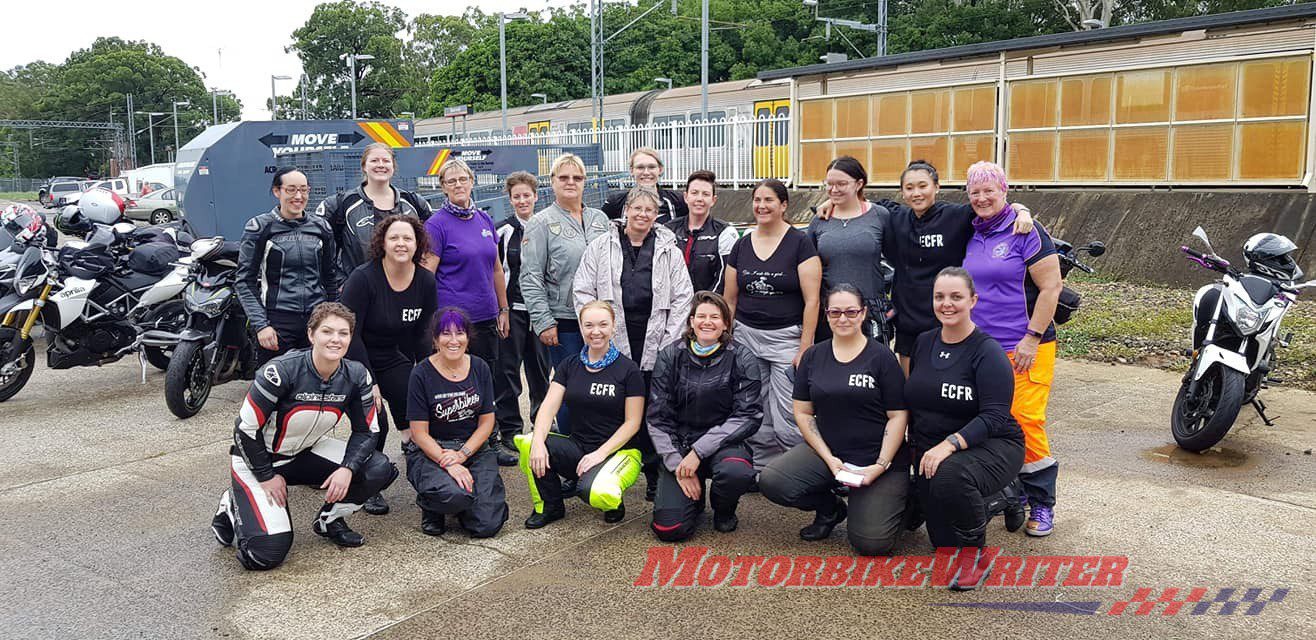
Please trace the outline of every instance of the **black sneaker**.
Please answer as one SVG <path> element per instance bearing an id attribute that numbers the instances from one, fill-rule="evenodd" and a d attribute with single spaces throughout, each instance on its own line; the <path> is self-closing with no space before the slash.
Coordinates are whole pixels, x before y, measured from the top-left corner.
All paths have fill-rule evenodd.
<path id="1" fill-rule="evenodd" d="M 509 449 L 501 442 L 496 439 L 490 438 L 490 445 L 496 455 L 498 465 L 504 467 L 517 466 L 519 462 L 519 455 L 514 448 Z"/>
<path id="2" fill-rule="evenodd" d="M 446 519 L 444 514 L 431 512 L 422 510 L 421 529 L 424 534 L 432 536 L 442 536 L 446 531 Z"/>
<path id="3" fill-rule="evenodd" d="M 346 523 L 344 518 L 338 518 L 324 526 L 318 516 L 313 522 L 313 531 L 318 535 L 327 538 L 335 544 L 341 547 L 358 547 L 364 545 L 364 537 L 351 529 Z"/>
<path id="4" fill-rule="evenodd" d="M 217 512 L 212 520 L 211 528 L 216 539 L 222 546 L 232 546 L 235 535 L 235 531 L 233 521 L 230 512 L 230 494 L 226 491 L 221 497 L 220 505 Z"/>
<path id="5" fill-rule="evenodd" d="M 722 533 L 727 533 L 735 531 L 738 526 L 738 518 L 734 511 L 727 513 L 719 512 L 715 510 L 713 517 L 713 525 L 715 530 Z"/>
<path id="6" fill-rule="evenodd" d="M 564 496 L 572 496 L 576 495 L 578 487 L 578 480 L 562 479 L 561 484 L 561 491 Z"/>
<path id="7" fill-rule="evenodd" d="M 562 519 L 565 515 L 565 510 L 562 506 L 555 509 L 546 509 L 542 512 L 537 512 L 533 513 L 525 520 L 524 525 L 526 529 L 539 529 L 555 521 Z"/>
<path id="8" fill-rule="evenodd" d="M 833 529 L 846 518 L 847 514 L 845 503 L 837 498 L 835 507 L 830 513 L 816 512 L 814 522 L 800 530 L 799 536 L 806 541 L 815 541 L 824 539 L 830 536 Z"/>
<path id="9" fill-rule="evenodd" d="M 363 510 L 370 515 L 384 515 L 390 512 L 390 507 L 386 500 L 382 497 L 382 494 L 377 494 L 367 499 L 363 506 Z"/>
<path id="10" fill-rule="evenodd" d="M 604 512 L 604 522 L 611 524 L 615 524 L 621 522 L 625 516 L 625 507 L 623 503 L 615 509 Z"/>

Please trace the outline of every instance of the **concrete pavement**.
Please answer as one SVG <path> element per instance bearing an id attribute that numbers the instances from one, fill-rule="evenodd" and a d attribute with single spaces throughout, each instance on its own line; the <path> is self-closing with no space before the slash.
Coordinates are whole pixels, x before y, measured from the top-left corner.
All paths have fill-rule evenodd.
<path id="1" fill-rule="evenodd" d="M 567 519 L 535 532 L 520 527 L 530 508 L 524 478 L 514 469 L 503 469 L 513 516 L 497 538 L 473 541 L 455 527 L 440 540 L 421 535 L 413 491 L 402 478 L 386 492 L 394 511 L 385 517 L 355 515 L 351 525 L 369 538 L 366 547 L 341 551 L 308 531 L 320 494 L 305 488 L 290 491 L 296 539 L 289 561 L 273 573 L 242 572 L 229 549 L 217 546 L 206 527 L 219 494 L 227 486 L 226 453 L 242 384 L 219 387 L 202 413 L 187 422 L 173 418 L 163 404 L 163 374 L 151 369 L 143 386 L 135 359 L 97 369 L 37 370 L 29 387 L 0 407 L 0 431 L 6 444 L 0 468 L 0 626 L 5 637 L 26 638 L 407 638 L 456 634 L 470 638 L 689 637 L 693 636 L 930 637 L 1125 637 L 1316 636 L 1312 532 L 1316 527 L 1316 462 L 1308 452 L 1316 443 L 1316 395 L 1276 389 L 1265 392 L 1278 426 L 1265 428 L 1248 408 L 1220 451 L 1197 457 L 1173 449 L 1167 423 L 1178 376 L 1155 370 L 1067 361 L 1060 363 L 1051 411 L 1053 447 L 1062 464 L 1056 534 L 1034 540 L 992 524 L 988 540 L 1011 555 L 1123 555 L 1131 560 L 1123 587 L 996 589 L 958 594 L 935 588 L 642 588 L 633 586 L 653 541 L 641 480 L 628 497 L 628 519 L 614 527 L 580 503 L 569 503 Z M 690 544 L 712 547 L 711 555 L 832 555 L 850 554 L 841 528 L 827 541 L 805 544 L 795 534 L 810 518 L 751 495 L 742 502 L 740 531 L 718 535 L 706 523 Z M 1108 615 L 1113 603 L 1133 597 L 1140 586 L 1153 589 L 1205 587 L 1210 600 L 1223 588 L 1291 589 L 1286 599 L 1254 615 L 1174 615 Z M 1095 616 L 939 606 L 972 603 L 1099 601 Z M 928 554 L 923 530 L 907 535 L 899 553 Z M 396 436 L 387 450 L 397 460 Z"/>

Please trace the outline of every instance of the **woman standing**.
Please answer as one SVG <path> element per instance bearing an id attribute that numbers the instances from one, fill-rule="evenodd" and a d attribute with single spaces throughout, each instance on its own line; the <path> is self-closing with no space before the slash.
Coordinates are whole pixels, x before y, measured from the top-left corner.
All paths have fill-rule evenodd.
<path id="1" fill-rule="evenodd" d="M 304 215 L 310 192 L 306 175 L 294 168 L 284 167 L 274 173 L 271 191 L 279 203 L 272 211 L 252 217 L 245 225 L 240 247 L 235 289 L 260 346 L 257 352 L 258 366 L 291 349 L 310 347 L 306 327 L 311 309 L 320 302 L 336 300 L 339 292 L 339 281 L 334 261 L 335 247 L 332 230 L 323 217 Z"/>
<path id="2" fill-rule="evenodd" d="M 655 225 L 659 196 L 653 188 L 640 186 L 632 189 L 627 196 L 625 219 L 612 223 L 616 231 L 597 238 L 589 244 L 574 278 L 574 296 L 578 308 L 598 299 L 608 303 L 616 313 L 616 341 L 623 355 L 635 361 L 645 376 L 646 394 L 659 349 L 679 340 L 693 293 L 685 264 L 674 242 L 674 234 L 664 227 Z M 635 440 L 644 457 L 644 471 L 647 479 L 646 499 L 653 500 L 657 487 L 658 460 L 647 432 L 642 429 Z"/>
<path id="3" fill-rule="evenodd" d="M 886 287 L 881 267 L 884 229 L 891 214 L 882 206 L 868 202 L 862 197 L 868 178 L 864 167 L 853 157 L 842 156 L 835 159 L 828 165 L 825 180 L 828 202 L 832 205 L 829 218 L 815 217 L 809 224 L 806 233 L 817 249 L 822 265 L 822 284 L 825 291 L 842 282 L 856 286 L 864 297 L 866 307 L 876 314 L 885 309 Z M 818 324 L 819 340 L 830 337 L 829 325 L 824 321 Z"/>
<path id="4" fill-rule="evenodd" d="M 723 280 L 727 257 L 740 235 L 734 227 L 712 216 L 712 209 L 716 202 L 716 177 L 712 172 L 704 170 L 692 172 L 687 180 L 685 199 L 689 212 L 687 216 L 672 220 L 667 226 L 676 235 L 676 245 L 680 248 L 690 274 L 693 290 L 698 291 L 710 291 L 721 293 L 724 289 Z"/>
<path id="5" fill-rule="evenodd" d="M 914 347 L 909 378 L 905 385 L 905 398 L 911 413 L 910 440 L 918 466 L 914 479 L 932 546 L 980 550 L 986 545 L 987 501 L 1012 482 L 1024 460 L 1024 435 L 1010 412 L 1014 389 L 1010 360 L 1000 346 L 974 324 L 971 316 L 978 299 L 972 277 L 963 268 L 947 267 L 935 280 L 932 307 L 942 327 L 920 334 Z M 986 568 L 974 562 L 970 571 L 957 576 L 950 588 L 964 591 L 975 588 L 986 576 Z"/>
<path id="6" fill-rule="evenodd" d="M 495 376 L 497 431 L 502 445 L 498 460 L 501 466 L 516 465 L 515 448 L 513 437 L 524 431 L 524 422 L 520 410 L 522 379 L 521 369 L 524 362 L 526 384 L 529 389 L 531 416 L 536 414 L 548 389 L 548 349 L 531 329 L 530 318 L 521 293 L 520 278 L 524 229 L 534 213 L 538 184 L 535 176 L 522 170 L 507 176 L 505 187 L 514 212 L 498 224 L 497 231 L 508 300 L 510 308 L 508 334 L 499 345 L 499 356 Z"/>
<path id="7" fill-rule="evenodd" d="M 661 188 L 658 183 L 664 171 L 664 167 L 658 152 L 654 149 L 647 147 L 640 147 L 632 151 L 629 158 L 630 171 L 636 186 L 653 188 L 659 196 L 657 223 L 664 226 L 676 218 L 688 215 L 687 205 L 683 197 L 677 192 Z M 610 194 L 601 210 L 611 219 L 616 219 L 622 216 L 629 191 L 621 191 Z"/>
<path id="8" fill-rule="evenodd" d="M 827 315 L 834 337 L 807 350 L 795 377 L 794 406 L 796 421 L 803 426 L 804 441 L 765 467 L 759 480 L 764 497 L 779 504 L 815 512 L 814 522 L 800 530 L 799 536 L 807 541 L 828 538 L 835 526 L 849 516 L 848 535 L 852 548 L 863 556 L 890 556 L 900 533 L 909 485 L 910 454 L 904 440 L 908 417 L 904 399 L 904 379 L 893 353 L 883 344 L 861 333 L 868 310 L 858 289 L 843 282 L 827 295 Z M 849 506 L 833 492 L 840 482 L 849 485 Z"/>
<path id="9" fill-rule="evenodd" d="M 361 167 L 364 178 L 360 186 L 350 191 L 341 192 L 321 202 L 315 213 L 327 220 L 334 232 L 340 281 L 344 281 L 360 265 L 368 261 L 369 248 L 376 224 L 391 215 L 409 215 L 425 222 L 432 212 L 428 202 L 414 193 L 396 188 L 391 183 L 396 167 L 395 153 L 391 147 L 382 143 L 373 143 L 365 147 L 361 159 Z"/>
<path id="10" fill-rule="evenodd" d="M 574 307 L 573 285 L 575 274 L 588 243 L 609 231 L 608 217 L 600 210 L 584 206 L 582 198 L 586 176 L 583 162 L 576 155 L 564 154 L 554 161 L 550 173 L 555 202 L 539 212 L 526 224 L 522 251 L 521 292 L 526 304 L 532 329 L 549 351 L 550 362 L 555 368 L 565 359 L 577 356 L 584 344 Z M 558 430 L 569 434 L 570 428 L 566 410 L 558 415 Z"/>
<path id="11" fill-rule="evenodd" d="M 683 339 L 661 350 L 652 376 L 647 414 L 648 430 L 662 465 L 651 527 L 657 539 L 674 543 L 691 537 L 704 510 L 705 482 L 712 482 L 707 490 L 713 510 L 713 526 L 719 532 L 732 532 L 739 526 L 736 511 L 739 499 L 753 484 L 755 473 L 746 439 L 756 432 L 763 418 L 760 402 L 761 382 L 756 358 L 743 347 L 732 344 L 729 328 L 730 310 L 722 296 L 708 291 L 696 292 Z"/>
<path id="12" fill-rule="evenodd" d="M 488 214 L 473 205 L 471 198 L 476 176 L 464 161 L 454 157 L 443 164 L 438 174 L 448 201 L 424 224 L 432 247 L 423 265 L 435 272 L 438 304 L 459 308 L 471 319 L 474 333 L 469 334 L 470 352 L 489 363 L 497 361 L 499 340 L 508 334 L 508 311 L 505 282 L 498 254 L 498 244 L 493 223 Z"/>
<path id="13" fill-rule="evenodd" d="M 518 436 L 522 455 L 521 466 L 528 477 L 535 510 L 524 523 L 527 529 L 540 528 L 565 516 L 561 478 L 576 480 L 576 494 L 589 504 L 598 476 L 626 456 L 624 451 L 638 431 L 644 412 L 645 384 L 639 367 L 612 344 L 616 324 L 612 306 L 602 300 L 585 304 L 578 319 L 586 344 L 575 357 L 565 360 L 555 368 L 553 381 L 545 401 L 536 417 L 533 434 Z M 571 406 L 573 421 L 570 435 L 550 431 L 555 413 L 563 404 Z M 605 511 L 604 518 L 607 523 L 619 523 L 625 516 L 624 506 L 618 502 L 616 508 Z M 624 491 L 635 478 L 631 476 L 629 482 L 608 478 L 612 488 Z"/>
<path id="14" fill-rule="evenodd" d="M 419 220 L 413 216 L 394 214 L 376 225 L 367 254 L 369 261 L 352 273 L 343 288 L 342 301 L 357 317 L 348 357 L 369 367 L 381 395 L 388 404 L 395 428 L 404 432 L 408 428 L 407 411 L 408 382 L 415 364 L 429 355 L 432 343 L 430 327 L 436 307 L 434 275 L 418 265 L 428 250 L 427 237 Z M 389 506 L 382 495 L 374 495 L 365 503 L 366 512 L 375 515 L 388 514 Z M 382 426 L 375 445 L 377 450 L 383 451 L 388 431 L 387 421 Z"/>
<path id="15" fill-rule="evenodd" d="M 979 301 L 972 311 L 973 322 L 996 341 L 1009 354 L 1014 374 L 1014 393 L 1011 412 L 1023 431 L 1025 442 L 1024 463 L 1020 474 L 1030 511 L 1025 532 L 1032 536 L 1045 536 L 1052 533 L 1058 464 L 1051 454 L 1045 423 L 1056 355 L 1055 329 L 1052 321 L 1062 286 L 1058 258 L 1048 235 L 1039 227 L 1024 235 L 1011 233 L 1017 214 L 1006 201 L 1007 181 L 1003 169 L 992 162 L 977 162 L 968 169 L 966 186 L 976 217 L 963 264 L 976 283 Z M 1039 291 L 1034 307 L 1030 310 L 1025 289 L 1025 281 L 1031 280 Z"/>
<path id="16" fill-rule="evenodd" d="M 485 446 L 494 428 L 493 379 L 491 369 L 484 361 L 466 353 L 472 325 L 460 309 L 449 307 L 439 311 L 435 329 L 434 354 L 417 364 L 410 377 L 408 413 L 412 439 L 404 444 L 408 479 L 417 492 L 417 503 L 422 511 L 422 532 L 436 537 L 446 532 L 446 515 L 457 515 L 461 525 L 474 538 L 493 537 L 508 519 L 505 490 L 493 449 Z"/>
<path id="17" fill-rule="evenodd" d="M 804 233 L 791 227 L 785 219 L 789 196 L 785 187 L 779 180 L 767 179 L 754 188 L 753 201 L 756 229 L 738 240 L 728 257 L 725 298 L 731 308 L 735 323 L 734 338 L 759 359 L 763 382 L 764 425 L 750 441 L 755 465 L 759 469 L 803 440 L 794 420 L 791 402 L 793 370 L 806 350 L 814 344 L 822 268 L 815 249 Z"/>

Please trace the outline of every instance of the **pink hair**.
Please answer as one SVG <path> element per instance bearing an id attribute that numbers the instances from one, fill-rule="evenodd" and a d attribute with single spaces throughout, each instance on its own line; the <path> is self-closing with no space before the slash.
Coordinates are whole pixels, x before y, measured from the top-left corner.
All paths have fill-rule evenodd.
<path id="1" fill-rule="evenodd" d="M 966 188 L 981 184 L 990 184 L 994 183 L 1000 187 L 1002 191 L 1008 190 L 1006 173 L 1000 165 L 989 161 L 979 161 L 969 167 L 966 174 Z"/>

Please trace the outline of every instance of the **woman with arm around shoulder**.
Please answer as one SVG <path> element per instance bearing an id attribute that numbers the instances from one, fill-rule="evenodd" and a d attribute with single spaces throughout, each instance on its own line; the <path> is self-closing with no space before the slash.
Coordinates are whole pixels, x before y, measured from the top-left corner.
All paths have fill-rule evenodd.
<path id="1" fill-rule="evenodd" d="M 577 495 L 591 505 L 604 510 L 604 520 L 609 523 L 620 523 L 626 513 L 619 494 L 600 495 L 608 489 L 625 490 L 638 477 L 638 468 L 630 467 L 634 474 L 611 477 L 595 491 L 595 484 L 600 474 L 627 470 L 620 458 L 631 457 L 631 465 L 638 465 L 640 453 L 629 446 L 642 421 L 645 401 L 644 379 L 638 366 L 613 346 L 615 319 L 611 304 L 595 300 L 583 306 L 578 320 L 586 345 L 572 358 L 564 360 L 556 367 L 548 394 L 536 417 L 533 434 L 515 437 L 522 455 L 521 467 L 528 477 L 534 510 L 524 523 L 527 529 L 538 529 L 565 516 L 561 478 L 576 480 Z M 563 404 L 571 406 L 572 430 L 569 435 L 551 431 L 555 414 Z"/>
<path id="2" fill-rule="evenodd" d="M 394 428 L 402 432 L 404 441 L 409 438 L 407 414 L 408 384 L 414 366 L 429 354 L 431 347 L 431 324 L 436 307 L 434 275 L 418 265 L 422 256 L 428 252 L 427 238 L 420 221 L 415 216 L 394 214 L 375 225 L 367 255 L 370 261 L 355 270 L 344 285 L 341 300 L 358 317 L 347 357 L 365 365 L 371 372 L 376 383 L 376 395 L 387 402 Z M 380 494 L 367 500 L 364 509 L 368 514 L 381 515 L 388 513 L 390 507 Z M 388 420 L 381 420 L 381 428 L 375 448 L 382 452 L 388 431 Z"/>
<path id="3" fill-rule="evenodd" d="M 493 537 L 509 517 L 505 493 L 495 453 L 487 444 L 494 428 L 494 395 L 491 369 L 484 361 L 467 353 L 472 324 L 461 310 L 446 306 L 437 312 L 434 343 L 435 353 L 417 364 L 410 377 L 407 415 L 410 421 L 411 439 L 402 446 L 407 462 L 407 478 L 417 492 L 417 503 L 422 509 L 422 532 L 437 537 L 446 531 L 446 515 L 456 515 L 460 524 L 474 538 Z"/>
<path id="4" fill-rule="evenodd" d="M 764 425 L 750 441 L 756 467 L 760 470 L 773 459 L 803 441 L 795 422 L 791 401 L 793 371 L 805 351 L 812 345 L 819 316 L 818 309 L 822 267 L 814 247 L 803 232 L 793 228 L 785 219 L 788 202 L 788 191 L 780 181 L 767 178 L 753 189 L 753 204 L 756 228 L 739 239 L 729 255 L 725 283 L 725 297 L 734 317 L 734 339 L 759 358 L 763 388 Z"/>
<path id="5" fill-rule="evenodd" d="M 825 182 L 831 214 L 828 218 L 816 216 L 810 221 L 806 233 L 817 249 L 822 266 L 822 289 L 827 290 L 842 282 L 854 285 L 864 295 L 866 306 L 872 310 L 871 321 L 886 307 L 885 279 L 881 267 L 884 229 L 890 214 L 885 208 L 864 199 L 863 192 L 869 178 L 861 163 L 851 156 L 839 156 L 828 165 Z M 817 331 L 819 341 L 831 337 L 825 318 L 820 318 Z"/>
<path id="6" fill-rule="evenodd" d="M 775 503 L 815 512 L 814 522 L 800 530 L 800 538 L 813 541 L 827 538 L 835 526 L 849 516 L 848 535 L 852 547 L 861 555 L 890 556 L 901 530 L 909 484 L 910 455 L 904 438 L 907 424 L 903 386 L 905 380 L 889 347 L 861 333 L 868 311 L 858 288 L 843 282 L 826 295 L 827 315 L 834 337 L 808 349 L 797 371 L 793 393 L 796 422 L 800 424 L 806 440 L 769 464 L 760 475 L 760 488 L 764 496 Z M 833 492 L 839 482 L 851 487 L 847 504 Z"/>
<path id="7" fill-rule="evenodd" d="M 972 276 L 961 267 L 947 267 L 935 280 L 932 307 L 942 326 L 919 335 L 912 353 L 910 375 L 904 390 L 911 417 L 910 438 L 916 463 L 915 484 L 931 541 L 935 547 L 979 550 L 985 546 L 988 500 L 1013 483 L 1024 458 L 1024 435 L 1009 412 L 1014 390 L 1009 359 L 999 345 L 975 325 L 970 314 L 979 301 Z M 951 589 L 968 590 L 980 583 L 987 569 L 975 563 L 952 581 Z M 1022 507 L 1017 502 L 1006 509 L 1022 518 Z"/>
<path id="8" fill-rule="evenodd" d="M 1052 456 L 1046 430 L 1046 410 L 1053 378 L 1056 355 L 1055 328 L 1052 321 L 1062 286 L 1058 257 L 1048 235 L 1039 227 L 1024 236 L 1010 232 L 1015 216 L 1012 205 L 1006 204 L 1007 182 L 1003 169 L 994 163 L 979 162 L 968 168 L 966 186 L 975 215 L 974 232 L 965 255 L 964 267 L 974 278 L 980 300 L 971 313 L 975 324 L 1000 344 L 1012 361 L 1015 387 L 1011 412 L 1023 431 L 1025 440 L 1025 458 L 1020 476 L 1030 510 L 1026 532 L 1030 536 L 1047 536 L 1053 529 L 1058 463 Z M 1039 290 L 1035 305 L 1030 311 L 1025 288 L 1025 280 L 1031 280 Z"/>
<path id="9" fill-rule="evenodd" d="M 723 533 L 736 530 L 738 523 L 736 512 L 739 499 L 754 482 L 755 471 L 746 441 L 761 425 L 760 382 L 757 359 L 742 346 L 733 344 L 729 329 L 730 310 L 721 296 L 707 290 L 696 293 L 682 340 L 661 350 L 652 376 L 646 425 L 662 465 L 651 525 L 657 539 L 673 543 L 692 537 L 703 509 L 706 486 L 713 511 L 713 529 Z"/>

